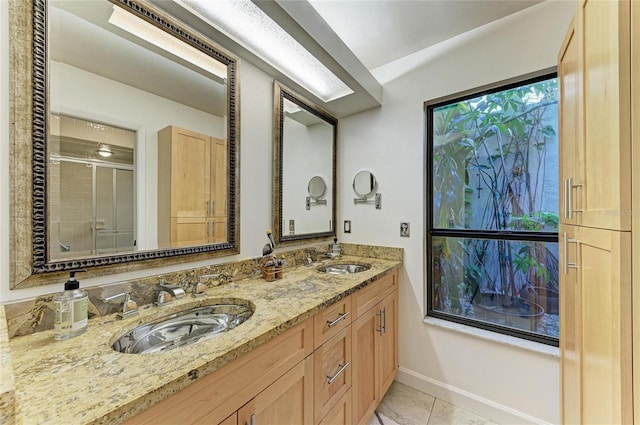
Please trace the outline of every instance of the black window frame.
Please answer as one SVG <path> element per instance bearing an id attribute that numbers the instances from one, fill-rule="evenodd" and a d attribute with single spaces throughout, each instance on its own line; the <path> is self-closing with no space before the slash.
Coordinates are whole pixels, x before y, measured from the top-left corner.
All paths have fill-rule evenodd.
<path id="1" fill-rule="evenodd" d="M 559 232 L 537 232 L 533 231 L 453 229 L 434 228 L 433 221 L 433 170 L 433 110 L 440 107 L 494 93 L 507 90 L 550 79 L 557 78 L 557 68 L 553 67 L 542 71 L 454 94 L 424 102 L 425 136 L 425 175 L 426 239 L 426 266 L 425 293 L 426 316 L 444 320 L 506 335 L 557 347 L 559 346 L 559 338 L 500 325 L 434 310 L 433 305 L 433 286 L 434 264 L 432 245 L 434 237 L 450 237 L 516 241 L 546 242 L 559 243 Z"/>

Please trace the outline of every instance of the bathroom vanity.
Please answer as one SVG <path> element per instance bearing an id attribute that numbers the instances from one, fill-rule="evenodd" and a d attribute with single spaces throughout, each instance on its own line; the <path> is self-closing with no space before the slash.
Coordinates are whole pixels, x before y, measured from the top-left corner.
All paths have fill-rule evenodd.
<path id="1" fill-rule="evenodd" d="M 397 333 L 398 271 L 402 261 L 344 255 L 338 260 L 324 261 L 371 264 L 370 269 L 357 273 L 338 275 L 319 272 L 315 265 L 291 267 L 279 281 L 267 282 L 259 278 L 250 278 L 211 288 L 203 298 L 187 297 L 164 307 L 145 307 L 137 317 L 117 321 L 113 315 L 90 320 L 86 334 L 66 341 L 54 341 L 52 330 L 16 338 L 9 342 L 15 378 L 16 424 L 75 423 L 221 423 L 228 424 L 275 423 L 366 423 L 397 373 Z M 144 354 L 125 354 L 114 351 L 111 346 L 119 336 L 141 324 L 194 306 L 247 300 L 256 308 L 251 318 L 232 330 L 209 339 L 164 352 Z"/>

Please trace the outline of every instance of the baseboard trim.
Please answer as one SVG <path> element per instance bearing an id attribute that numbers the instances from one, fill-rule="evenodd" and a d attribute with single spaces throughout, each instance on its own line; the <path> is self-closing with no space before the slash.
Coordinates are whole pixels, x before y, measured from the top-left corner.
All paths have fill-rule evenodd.
<path id="1" fill-rule="evenodd" d="M 408 369 L 400 367 L 396 379 L 399 382 L 436 397 L 464 409 L 501 424 L 529 424 L 550 425 L 552 424 L 543 420 L 468 392 L 453 386 L 420 374 Z"/>

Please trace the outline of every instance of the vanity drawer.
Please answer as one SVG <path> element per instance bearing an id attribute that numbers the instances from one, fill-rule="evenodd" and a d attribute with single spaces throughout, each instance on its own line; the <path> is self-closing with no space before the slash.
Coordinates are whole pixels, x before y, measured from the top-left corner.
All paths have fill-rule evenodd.
<path id="1" fill-rule="evenodd" d="M 352 315 L 352 297 L 348 296 L 328 308 L 317 313 L 314 317 L 314 348 L 318 348 L 328 340 L 347 327 L 351 323 Z"/>
<path id="2" fill-rule="evenodd" d="M 398 275 L 397 270 L 384 276 L 352 295 L 352 304 L 355 315 L 354 320 L 361 315 L 374 306 L 387 295 L 397 288 Z"/>
<path id="3" fill-rule="evenodd" d="M 352 378 L 352 339 L 351 326 L 347 326 L 314 352 L 315 389 L 314 394 L 314 423 L 319 423 L 347 392 L 351 388 Z"/>

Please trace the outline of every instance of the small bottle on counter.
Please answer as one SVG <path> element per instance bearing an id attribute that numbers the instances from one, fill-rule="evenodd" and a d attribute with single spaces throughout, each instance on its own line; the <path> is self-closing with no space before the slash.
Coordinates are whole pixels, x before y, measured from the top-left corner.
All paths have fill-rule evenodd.
<path id="1" fill-rule="evenodd" d="M 85 270 L 72 270 L 69 279 L 65 284 L 64 291 L 56 294 L 54 298 L 54 305 L 55 315 L 54 320 L 55 340 L 65 340 L 80 335 L 86 331 L 88 320 L 88 293 L 79 289 L 79 283 L 74 274 Z"/>

